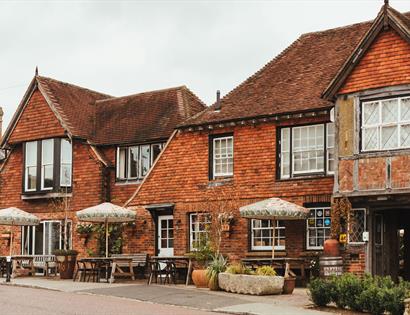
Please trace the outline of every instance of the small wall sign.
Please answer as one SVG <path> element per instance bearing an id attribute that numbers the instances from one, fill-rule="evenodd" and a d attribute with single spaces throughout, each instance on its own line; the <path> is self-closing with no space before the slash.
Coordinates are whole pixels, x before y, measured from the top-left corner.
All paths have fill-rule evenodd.
<path id="1" fill-rule="evenodd" d="M 342 244 L 346 244 L 347 242 L 347 234 L 345 233 L 343 233 L 339 235 L 339 242 Z"/>

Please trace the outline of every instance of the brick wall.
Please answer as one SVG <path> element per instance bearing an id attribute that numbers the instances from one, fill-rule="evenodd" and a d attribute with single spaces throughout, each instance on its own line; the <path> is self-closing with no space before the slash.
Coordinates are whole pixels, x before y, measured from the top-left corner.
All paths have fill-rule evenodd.
<path id="1" fill-rule="evenodd" d="M 236 199 L 237 205 L 234 210 L 234 221 L 230 233 L 225 233 L 223 239 L 222 252 L 229 254 L 232 260 L 249 255 L 271 255 L 271 251 L 263 252 L 250 252 L 249 247 L 249 239 L 248 220 L 239 216 L 239 207 L 270 197 L 279 197 L 301 205 L 310 202 L 330 201 L 333 185 L 333 177 L 329 177 L 282 181 L 276 179 L 276 128 L 279 124 L 266 123 L 254 126 L 245 126 L 221 129 L 208 132 L 179 132 L 170 144 L 141 188 L 137 197 L 130 204 L 137 209 L 138 221 L 136 230 L 128 238 L 127 250 L 139 252 L 146 251 L 154 255 L 155 245 L 154 233 L 155 228 L 150 214 L 141 206 L 147 204 L 166 203 L 170 202 L 175 203 L 174 214 L 175 254 L 183 254 L 188 251 L 189 241 L 189 213 L 212 209 L 218 201 L 214 199 L 214 195 L 224 195 L 231 199 Z M 234 137 L 234 177 L 228 182 L 208 180 L 208 138 L 210 134 L 221 134 L 233 131 Z M 315 255 L 316 251 L 306 251 L 306 221 L 286 221 L 286 251 L 277 251 L 277 256 L 286 255 L 290 257 Z M 282 125 L 323 121 L 323 119 L 315 118 L 311 120 L 282 122 Z"/>
<path id="2" fill-rule="evenodd" d="M 45 137 L 49 138 L 54 137 L 61 137 L 65 135 L 65 132 L 55 115 L 51 110 L 43 96 L 38 90 L 35 90 L 31 97 L 16 126 L 9 139 L 10 143 L 33 140 L 39 139 Z"/>
<path id="3" fill-rule="evenodd" d="M 389 30 L 381 33 L 347 79 L 344 85 L 339 92 L 341 94 L 346 94 L 363 90 L 374 88 L 404 84 L 410 83 L 410 44 L 403 39 L 400 35 L 393 30 Z"/>

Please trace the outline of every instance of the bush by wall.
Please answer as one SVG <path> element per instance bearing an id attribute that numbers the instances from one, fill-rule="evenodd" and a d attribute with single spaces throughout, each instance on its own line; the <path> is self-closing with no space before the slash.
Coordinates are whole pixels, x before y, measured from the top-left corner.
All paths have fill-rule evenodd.
<path id="1" fill-rule="evenodd" d="M 323 279 L 317 278 L 312 280 L 308 286 L 310 298 L 315 305 L 320 306 L 325 306 L 333 302 L 340 308 L 348 308 L 357 311 L 365 311 L 376 315 L 380 315 L 387 311 L 393 315 L 402 315 L 404 311 L 404 299 L 410 296 L 410 282 L 401 281 L 397 284 L 392 281 L 390 277 L 382 277 L 366 275 L 363 278 L 347 273 L 341 276 L 328 279 Z"/>

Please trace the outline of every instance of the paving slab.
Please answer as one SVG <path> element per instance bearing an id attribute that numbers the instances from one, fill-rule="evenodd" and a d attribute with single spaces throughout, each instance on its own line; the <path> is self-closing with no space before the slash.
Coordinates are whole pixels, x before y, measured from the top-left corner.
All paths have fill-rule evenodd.
<path id="1" fill-rule="evenodd" d="M 330 314 L 330 313 L 303 308 L 291 306 L 280 305 L 276 304 L 258 303 L 249 303 L 247 304 L 242 304 L 230 306 L 214 309 L 213 311 L 217 312 L 233 314 L 244 315 L 275 315 L 273 314 L 282 315 L 321 315 Z"/>

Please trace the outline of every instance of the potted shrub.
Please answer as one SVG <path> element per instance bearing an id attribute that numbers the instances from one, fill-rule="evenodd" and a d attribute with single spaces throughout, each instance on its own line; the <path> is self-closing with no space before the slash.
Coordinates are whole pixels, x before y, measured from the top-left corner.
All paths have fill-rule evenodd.
<path id="1" fill-rule="evenodd" d="M 280 276 L 277 276 L 275 271 L 272 267 L 268 266 L 259 267 L 255 272 L 241 264 L 234 264 L 227 267 L 226 272 L 219 273 L 218 279 L 220 288 L 225 291 L 236 293 L 256 295 L 262 295 L 281 294 L 284 284 L 284 278 Z"/>
<path id="2" fill-rule="evenodd" d="M 63 279 L 72 279 L 73 277 L 76 262 L 76 258 L 78 254 L 79 253 L 75 250 L 56 250 L 52 253 L 56 256 L 56 260 L 58 264 L 59 268 L 60 278 Z"/>
<path id="3" fill-rule="evenodd" d="M 219 254 L 220 255 L 214 255 L 212 260 L 208 266 L 207 268 L 206 275 L 209 281 L 208 286 L 211 290 L 215 290 L 213 291 L 219 290 L 218 277 L 219 273 L 223 272 L 226 270 L 227 260 L 223 255 Z"/>
<path id="4" fill-rule="evenodd" d="M 213 252 L 208 241 L 204 240 L 199 242 L 195 248 L 189 255 L 194 261 L 194 269 L 191 276 L 193 282 L 197 288 L 208 288 L 208 279 L 206 275 L 206 268 L 209 262 L 212 258 Z"/>

